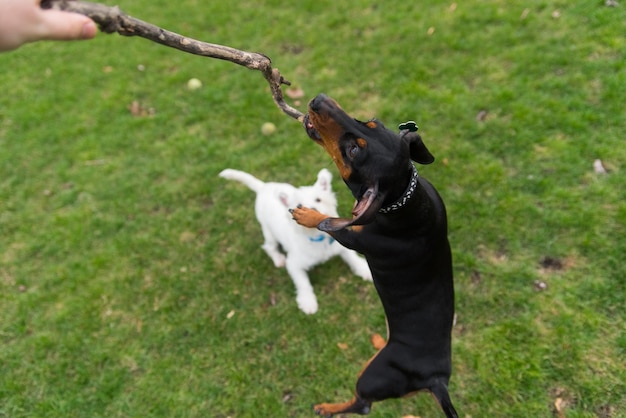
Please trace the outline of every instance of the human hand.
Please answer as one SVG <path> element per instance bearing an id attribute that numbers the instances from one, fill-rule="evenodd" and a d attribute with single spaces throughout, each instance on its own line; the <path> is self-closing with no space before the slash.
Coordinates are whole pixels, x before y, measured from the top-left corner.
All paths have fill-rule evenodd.
<path id="1" fill-rule="evenodd" d="M 0 51 L 7 51 L 15 49 L 26 43 L 42 40 L 76 40 L 93 38 L 97 32 L 96 24 L 88 17 L 80 14 L 54 10 L 43 10 L 40 6 L 40 0 L 0 0 Z"/>

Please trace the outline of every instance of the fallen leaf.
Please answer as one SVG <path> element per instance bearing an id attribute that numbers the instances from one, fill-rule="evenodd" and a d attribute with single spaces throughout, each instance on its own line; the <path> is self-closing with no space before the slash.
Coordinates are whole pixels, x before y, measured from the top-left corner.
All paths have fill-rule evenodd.
<path id="1" fill-rule="evenodd" d="M 600 159 L 596 159 L 593 164 L 594 172 L 598 174 L 605 174 L 608 172 L 603 163 Z"/>
<path id="2" fill-rule="evenodd" d="M 304 92 L 302 89 L 298 88 L 289 88 L 286 90 L 286 94 L 289 98 L 294 99 L 296 99 L 304 97 Z"/>
<path id="3" fill-rule="evenodd" d="M 286 403 L 293 399 L 294 397 L 293 393 L 290 391 L 286 391 L 284 392 L 283 393 L 282 402 L 285 403 Z"/>
<path id="4" fill-rule="evenodd" d="M 565 417 L 564 410 L 566 406 L 567 402 L 563 400 L 564 399 L 559 397 L 555 399 L 554 406 L 558 415 L 559 418 L 563 418 Z"/>
<path id="5" fill-rule="evenodd" d="M 547 283 L 543 281 L 539 280 L 535 280 L 534 283 L 534 290 L 538 292 L 546 290 L 548 287 Z"/>
<path id="6" fill-rule="evenodd" d="M 370 340 L 373 347 L 378 350 L 382 349 L 386 344 L 386 341 L 380 334 L 376 333 L 371 336 Z"/>
<path id="7" fill-rule="evenodd" d="M 151 116 L 155 114 L 155 112 L 154 108 L 148 108 L 138 102 L 140 101 L 134 100 L 129 106 L 128 104 L 128 109 L 133 116 L 138 117 L 142 117 Z"/>
<path id="8" fill-rule="evenodd" d="M 235 312 L 236 311 L 232 310 L 227 314 L 226 318 L 227 316 L 227 319 L 231 319 L 235 314 Z"/>
<path id="9" fill-rule="evenodd" d="M 343 343 L 337 343 L 338 348 L 342 350 L 347 350 L 349 346 L 347 345 L 349 344 Z"/>

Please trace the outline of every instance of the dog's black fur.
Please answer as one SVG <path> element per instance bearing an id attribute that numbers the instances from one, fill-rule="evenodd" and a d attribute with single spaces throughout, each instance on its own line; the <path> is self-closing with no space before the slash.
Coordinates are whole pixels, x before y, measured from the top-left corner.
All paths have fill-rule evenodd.
<path id="1" fill-rule="evenodd" d="M 411 160 L 425 165 L 435 161 L 418 134 L 407 128 L 396 134 L 376 120 L 362 122 L 350 117 L 333 99 L 321 94 L 310 102 L 304 125 L 309 136 L 324 147 L 336 164 L 343 179 L 357 200 L 351 219 L 333 218 L 308 208 L 297 208 L 292 211 L 294 219 L 300 224 L 327 232 L 343 245 L 364 254 L 372 272 L 375 285 L 383 305 L 388 325 L 387 343 L 369 362 L 358 378 L 355 397 L 351 401 L 337 404 L 319 404 L 314 407 L 316 414 L 327 416 L 344 413 L 368 414 L 373 401 L 402 397 L 418 391 L 429 391 L 436 398 L 447 418 L 456 418 L 457 414 L 451 402 L 447 387 L 451 372 L 451 333 L 454 311 L 454 295 L 451 253 L 447 235 L 447 223 L 444 203 L 432 185 L 417 174 Z"/>

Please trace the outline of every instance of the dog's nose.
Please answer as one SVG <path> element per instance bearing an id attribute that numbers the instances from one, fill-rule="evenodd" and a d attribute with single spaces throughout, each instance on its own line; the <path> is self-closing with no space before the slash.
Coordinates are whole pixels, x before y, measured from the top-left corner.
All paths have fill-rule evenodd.
<path id="1" fill-rule="evenodd" d="M 328 99 L 328 96 L 323 93 L 320 93 L 314 98 L 310 101 L 309 106 L 309 107 L 312 111 L 317 112 L 321 109 L 322 104 Z"/>

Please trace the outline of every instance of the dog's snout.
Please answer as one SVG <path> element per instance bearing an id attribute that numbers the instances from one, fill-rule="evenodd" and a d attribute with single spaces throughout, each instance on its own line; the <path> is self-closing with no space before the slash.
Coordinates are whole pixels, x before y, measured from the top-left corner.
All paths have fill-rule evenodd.
<path id="1" fill-rule="evenodd" d="M 309 102 L 309 110 L 315 113 L 320 115 L 329 114 L 334 114 L 341 110 L 342 110 L 339 104 L 335 100 L 323 93 L 320 93 L 313 99 Z"/>
<path id="2" fill-rule="evenodd" d="M 322 105 L 328 98 L 324 93 L 320 93 L 314 98 L 310 101 L 309 106 L 310 110 L 317 112 L 321 109 Z"/>

